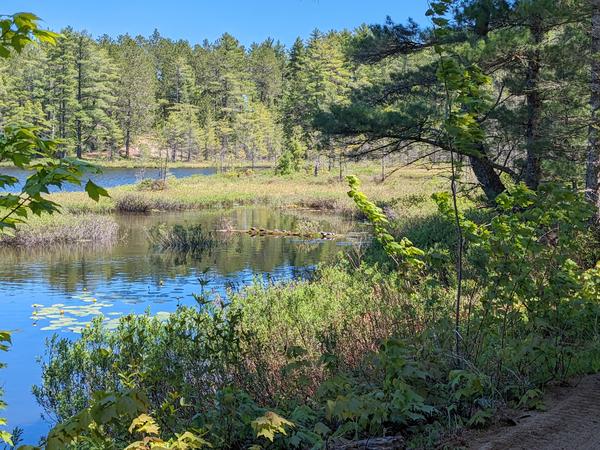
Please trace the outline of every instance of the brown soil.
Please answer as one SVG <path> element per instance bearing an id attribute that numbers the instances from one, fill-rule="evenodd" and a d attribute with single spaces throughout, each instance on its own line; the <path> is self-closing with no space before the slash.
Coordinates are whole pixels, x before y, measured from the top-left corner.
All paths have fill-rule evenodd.
<path id="1" fill-rule="evenodd" d="M 544 450 L 591 450 L 600 449 L 600 374 L 577 379 L 569 387 L 556 387 L 549 390 L 545 404 L 548 410 L 541 412 L 513 412 L 514 416 L 501 420 L 505 425 L 498 425 L 484 432 L 470 436 L 463 436 L 463 442 L 468 442 L 468 449 L 487 450 L 507 450 L 511 449 Z M 506 423 L 513 423 L 508 427 Z"/>

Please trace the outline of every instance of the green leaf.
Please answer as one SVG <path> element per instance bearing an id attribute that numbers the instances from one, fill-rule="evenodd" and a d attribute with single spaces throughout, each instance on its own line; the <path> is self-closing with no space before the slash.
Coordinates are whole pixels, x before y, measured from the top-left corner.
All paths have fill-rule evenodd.
<path id="1" fill-rule="evenodd" d="M 5 431 L 0 430 L 0 442 L 4 442 L 11 446 L 13 445 L 12 438 L 11 434 Z"/>
<path id="2" fill-rule="evenodd" d="M 86 182 L 85 190 L 89 196 L 91 198 L 95 201 L 99 201 L 99 200 L 101 196 L 106 197 L 110 197 L 110 196 L 107 191 L 90 180 L 88 180 L 87 184 Z"/>

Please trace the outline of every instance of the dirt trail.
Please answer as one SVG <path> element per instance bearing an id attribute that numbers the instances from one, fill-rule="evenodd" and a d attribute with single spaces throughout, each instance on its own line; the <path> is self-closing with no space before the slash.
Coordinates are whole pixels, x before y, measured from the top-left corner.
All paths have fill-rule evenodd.
<path id="1" fill-rule="evenodd" d="M 516 425 L 489 430 L 469 441 L 469 449 L 486 450 L 507 450 L 511 449 L 544 450 L 600 450 L 600 375 L 586 376 L 571 387 L 559 388 L 549 392 L 549 397 L 546 403 L 548 410 L 544 412 L 534 412 L 528 413 L 518 420 Z"/>

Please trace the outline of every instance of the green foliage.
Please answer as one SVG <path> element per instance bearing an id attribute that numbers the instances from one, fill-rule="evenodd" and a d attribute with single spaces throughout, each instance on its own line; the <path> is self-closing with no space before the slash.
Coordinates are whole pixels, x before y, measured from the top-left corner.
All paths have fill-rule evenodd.
<path id="1" fill-rule="evenodd" d="M 289 139 L 285 149 L 277 162 L 277 165 L 275 169 L 275 173 L 281 175 L 288 175 L 299 171 L 301 167 L 302 162 L 306 155 L 307 150 L 299 135 L 300 131 L 296 128 L 292 133 L 292 135 Z"/>
<path id="2" fill-rule="evenodd" d="M 90 406 L 53 428 L 48 436 L 46 446 L 47 450 L 63 449 L 72 444 L 80 443 L 90 445 L 107 445 L 110 441 L 104 429 L 111 424 L 120 425 L 125 420 L 131 420 L 147 410 L 148 400 L 143 393 L 132 391 L 127 391 L 117 394 L 96 391 L 93 395 Z"/>
<path id="3" fill-rule="evenodd" d="M 116 394 L 94 392 L 91 405 L 66 421 L 53 428 L 48 436 L 45 448 L 49 450 L 71 448 L 125 448 L 129 450 L 143 450 L 155 448 L 165 449 L 188 450 L 212 447 L 209 443 L 196 434 L 189 431 L 178 433 L 173 438 L 166 441 L 159 437 L 160 428 L 153 418 L 145 413 L 148 407 L 148 399 L 138 392 L 131 390 Z M 131 434 L 143 435 L 143 439 L 129 443 L 129 439 L 119 442 L 114 442 L 108 434 L 123 427 L 123 422 L 133 418 L 127 431 Z"/>
<path id="4" fill-rule="evenodd" d="M 160 430 L 154 419 L 146 414 L 142 414 L 131 422 L 128 432 L 146 435 L 142 441 L 136 441 L 128 445 L 124 450 L 143 450 L 155 448 L 166 449 L 187 450 L 198 449 L 208 447 L 212 447 L 212 445 L 197 435 L 188 431 L 178 434 L 167 442 L 158 437 Z"/>
<path id="5" fill-rule="evenodd" d="M 338 436 L 350 435 L 357 438 L 363 435 L 381 435 L 389 424 L 402 427 L 424 421 L 436 414 L 436 408 L 429 404 L 423 395 L 427 395 L 428 376 L 411 357 L 410 352 L 401 341 L 391 339 L 385 342 L 378 353 L 371 356 L 374 369 L 382 375 L 376 386 L 359 378 L 336 378 L 321 384 L 319 395 L 326 403 L 326 415 L 329 420 L 338 421 L 342 424 L 333 435 Z"/>
<path id="6" fill-rule="evenodd" d="M 59 205 L 43 196 L 49 193 L 49 188 L 59 188 L 68 183 L 81 184 L 81 179 L 86 173 L 99 171 L 94 166 L 77 160 L 53 158 L 58 142 L 39 138 L 32 129 L 7 127 L 0 139 L 0 161 L 9 161 L 19 168 L 34 170 L 33 174 L 29 176 L 19 194 L 0 194 L 0 232 L 15 228 L 16 224 L 24 222 L 30 213 L 37 215 L 44 213 L 53 213 L 59 211 Z M 85 189 L 89 196 L 96 201 L 102 196 L 109 196 L 105 190 L 88 179 Z M 10 176 L 0 176 L 0 187 L 6 188 L 13 186 L 19 181 L 15 178 Z"/>
<path id="7" fill-rule="evenodd" d="M 171 160 L 175 161 L 178 153 L 181 159 L 191 160 L 193 155 L 197 155 L 200 144 L 200 126 L 198 122 L 196 109 L 193 105 L 180 103 L 176 105 L 170 110 L 165 124 L 163 130 L 163 136 L 166 143 Z"/>
<path id="8" fill-rule="evenodd" d="M 479 296 L 482 308 L 482 316 L 475 319 L 475 323 L 492 327 L 485 335 L 475 333 L 467 338 L 496 348 L 501 353 L 495 357 L 485 351 L 470 351 L 470 358 L 499 359 L 503 361 L 492 373 L 498 382 L 506 376 L 512 379 L 511 370 L 533 370 L 522 365 L 536 357 L 543 361 L 529 377 L 534 386 L 549 378 L 567 379 L 574 369 L 569 361 L 574 355 L 573 343 L 591 338 L 595 331 L 580 324 L 588 323 L 596 308 L 596 284 L 589 276 L 598 272 L 596 267 L 587 268 L 578 263 L 579 247 L 586 245 L 587 222 L 592 212 L 590 207 L 580 195 L 561 185 L 543 185 L 536 194 L 520 183 L 498 198 L 498 211 L 489 223 L 479 224 L 460 216 L 461 225 L 465 233 L 468 264 L 465 275 L 473 284 L 484 288 Z M 434 197 L 442 213 L 454 221 L 454 212 L 447 194 L 439 194 Z M 520 393 L 514 393 L 517 399 L 531 388 L 514 380 Z M 546 341 L 541 337 L 546 333 L 557 334 L 557 339 Z"/>
<path id="9" fill-rule="evenodd" d="M 389 225 L 389 221 L 381 209 L 373 203 L 369 201 L 365 194 L 359 190 L 360 182 L 357 177 L 353 176 L 346 177 L 350 187 L 348 194 L 354 201 L 359 209 L 367 218 L 374 228 L 374 233 L 376 238 L 383 246 L 388 255 L 399 265 L 408 268 L 419 268 L 423 266 L 422 258 L 425 254 L 422 250 L 417 248 L 405 237 L 397 242 L 388 230 Z"/>
<path id="10" fill-rule="evenodd" d="M 0 331 L 0 351 L 4 352 L 8 350 L 11 343 L 11 334 L 6 331 Z M 7 431 L 0 429 L 0 442 L 5 442 L 10 445 L 12 445 L 11 436 Z M 2 399 L 3 390 L 0 387 L 0 411 L 3 410 L 6 406 L 5 402 Z M 6 423 L 6 419 L 0 417 L 0 426 L 5 426 L 7 422 Z M 0 369 L 6 366 L 0 362 Z"/>
<path id="11" fill-rule="evenodd" d="M 251 425 L 256 434 L 257 437 L 263 437 L 271 442 L 273 442 L 276 435 L 281 434 L 286 435 L 286 427 L 294 427 L 293 423 L 281 417 L 275 413 L 269 411 L 262 416 L 252 421 Z"/>
<path id="12" fill-rule="evenodd" d="M 27 45 L 38 42 L 50 44 L 55 44 L 60 35 L 46 30 L 40 29 L 38 23 L 41 20 L 35 14 L 24 12 L 8 16 L 4 15 L 0 17 L 0 29 L 3 31 L 0 35 L 0 58 L 7 58 L 11 56 L 11 49 L 17 52 L 21 52 Z"/>

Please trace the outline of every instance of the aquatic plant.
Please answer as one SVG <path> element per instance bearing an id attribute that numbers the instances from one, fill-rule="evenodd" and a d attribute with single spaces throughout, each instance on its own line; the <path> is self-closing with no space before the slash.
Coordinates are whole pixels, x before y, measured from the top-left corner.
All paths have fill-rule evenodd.
<path id="1" fill-rule="evenodd" d="M 217 242 L 212 232 L 208 232 L 204 230 L 201 224 L 193 225 L 178 225 L 168 226 L 164 224 L 160 224 L 149 229 L 148 233 L 150 240 L 154 246 L 162 250 L 171 250 L 181 252 L 189 252 L 193 253 L 200 252 L 211 249 L 215 246 Z"/>

